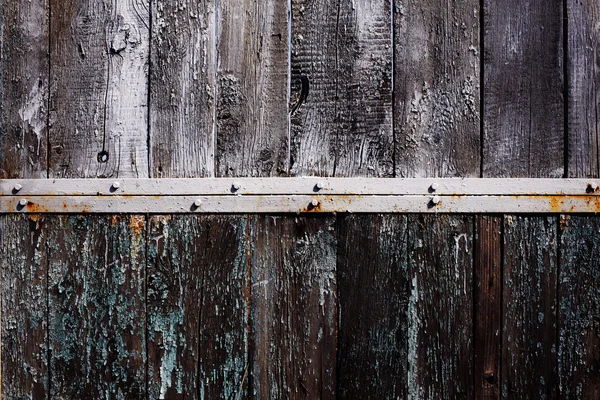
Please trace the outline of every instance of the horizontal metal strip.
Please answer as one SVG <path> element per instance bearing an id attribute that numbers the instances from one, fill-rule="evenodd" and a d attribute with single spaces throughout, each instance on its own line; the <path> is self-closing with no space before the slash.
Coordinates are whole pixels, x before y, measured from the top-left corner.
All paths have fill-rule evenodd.
<path id="1" fill-rule="evenodd" d="M 112 196 L 116 195 L 139 196 L 236 195 L 308 195 L 315 194 L 338 195 L 425 195 L 433 193 L 443 195 L 600 195 L 600 179 L 596 181 L 589 179 L 570 179 L 470 178 L 466 179 L 454 178 L 399 179 L 393 178 L 332 178 L 305 177 L 301 178 L 205 178 L 183 179 L 70 179 L 0 180 L 0 196 Z"/>
<path id="2" fill-rule="evenodd" d="M 316 195 L 269 195 L 267 196 L 68 196 L 48 196 L 0 197 L 1 210 L 5 213 L 153 213 L 157 214 L 184 213 L 312 213 L 319 212 L 388 213 L 590 213 L 600 212 L 600 197 L 591 195 L 575 196 L 448 196 L 441 195 L 373 196 L 349 195 L 344 196 Z"/>

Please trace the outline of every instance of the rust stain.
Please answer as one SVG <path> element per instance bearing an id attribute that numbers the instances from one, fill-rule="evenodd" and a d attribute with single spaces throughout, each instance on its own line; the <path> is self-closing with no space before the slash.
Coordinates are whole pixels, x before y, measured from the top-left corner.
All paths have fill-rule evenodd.
<path id="1" fill-rule="evenodd" d="M 120 219 L 118 216 L 114 215 L 113 215 L 111 219 L 111 226 L 113 226 L 113 227 L 117 225 Z"/>
<path id="2" fill-rule="evenodd" d="M 138 236 L 143 234 L 145 223 L 144 216 L 132 216 L 130 219 L 129 226 L 133 233 Z"/>
<path id="3" fill-rule="evenodd" d="M 38 203 L 28 202 L 28 203 L 25 207 L 27 211 L 28 212 L 35 213 L 39 213 L 50 212 L 50 210 L 46 207 Z"/>

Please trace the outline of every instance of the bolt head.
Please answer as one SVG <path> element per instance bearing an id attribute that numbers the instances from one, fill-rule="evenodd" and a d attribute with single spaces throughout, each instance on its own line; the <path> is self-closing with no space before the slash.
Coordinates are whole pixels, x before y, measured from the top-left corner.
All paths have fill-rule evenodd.
<path id="1" fill-rule="evenodd" d="M 310 204 L 313 207 L 317 207 L 319 204 L 318 200 L 314 199 L 313 199 Z"/>
<path id="2" fill-rule="evenodd" d="M 26 199 L 22 199 L 19 201 L 19 205 L 22 206 L 26 206 L 28 204 L 28 200 Z"/>
<path id="3" fill-rule="evenodd" d="M 433 191 L 435 191 L 439 188 L 439 184 L 436 182 L 435 182 L 430 185 L 432 186 L 430 186 Z"/>
<path id="4" fill-rule="evenodd" d="M 120 187 L 120 182 L 116 181 L 114 183 L 113 181 L 112 188 L 117 189 L 121 188 Z"/>
<path id="5" fill-rule="evenodd" d="M 438 204 L 442 201 L 441 200 L 440 196 L 434 196 L 431 201 L 432 201 L 432 203 L 437 205 Z"/>
<path id="6" fill-rule="evenodd" d="M 194 202 L 194 206 L 196 207 L 200 207 L 202 204 L 202 200 L 200 199 L 196 199 Z"/>
<path id="7" fill-rule="evenodd" d="M 233 183 L 232 186 L 233 189 L 236 190 L 236 191 L 241 189 L 241 183 L 236 181 L 236 182 Z"/>
<path id="8" fill-rule="evenodd" d="M 14 190 L 18 192 L 19 191 L 22 189 L 22 185 L 18 184 L 17 184 L 14 186 Z"/>
<path id="9" fill-rule="evenodd" d="M 315 184 L 317 185 L 315 185 L 318 190 L 322 190 L 325 186 L 325 183 L 321 181 L 320 181 Z"/>

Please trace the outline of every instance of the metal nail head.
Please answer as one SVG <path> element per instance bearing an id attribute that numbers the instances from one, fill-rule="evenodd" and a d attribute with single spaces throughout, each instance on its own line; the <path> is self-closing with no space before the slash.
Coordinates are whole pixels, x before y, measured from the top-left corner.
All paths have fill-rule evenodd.
<path id="1" fill-rule="evenodd" d="M 19 201 L 19 205 L 24 207 L 25 206 L 28 204 L 28 200 L 26 199 L 22 199 Z"/>
<path id="2" fill-rule="evenodd" d="M 433 182 L 435 183 L 432 183 L 430 187 L 431 187 L 432 191 L 436 191 L 439 187 L 439 184 L 437 182 Z"/>
<path id="3" fill-rule="evenodd" d="M 432 201 L 432 203 L 437 205 L 438 204 L 442 201 L 441 200 L 440 196 L 434 196 L 431 201 Z"/>
<path id="4" fill-rule="evenodd" d="M 202 204 L 202 200 L 200 199 L 196 199 L 194 202 L 194 206 L 197 208 L 201 206 Z"/>
<path id="5" fill-rule="evenodd" d="M 121 188 L 120 187 L 120 183 L 117 181 L 115 182 L 113 182 L 112 187 L 112 188 L 117 189 Z"/>
<path id="6" fill-rule="evenodd" d="M 310 204 L 313 207 L 317 207 L 319 204 L 318 200 L 314 199 L 313 199 Z"/>
<path id="7" fill-rule="evenodd" d="M 316 187 L 318 190 L 322 190 L 325 186 L 324 182 L 320 181 L 316 183 Z"/>
<path id="8" fill-rule="evenodd" d="M 22 189 L 22 185 L 18 184 L 17 184 L 14 186 L 14 190 L 18 192 L 19 191 Z"/>
<path id="9" fill-rule="evenodd" d="M 232 188 L 236 191 L 241 189 L 241 183 L 236 181 L 236 182 L 233 183 Z"/>

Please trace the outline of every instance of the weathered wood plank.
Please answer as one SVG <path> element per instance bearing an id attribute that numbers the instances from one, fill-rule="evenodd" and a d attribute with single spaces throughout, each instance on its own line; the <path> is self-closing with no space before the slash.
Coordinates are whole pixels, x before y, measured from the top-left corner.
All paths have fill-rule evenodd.
<path id="1" fill-rule="evenodd" d="M 49 163 L 50 177 L 66 178 L 85 177 L 148 177 L 148 142 L 147 104 L 149 37 L 149 0 L 50 0 L 51 16 L 50 46 L 51 62 L 50 68 L 51 82 L 49 144 Z"/>
<path id="2" fill-rule="evenodd" d="M 10 0 L 0 2 L 0 71 L 0 155 L 0 178 L 45 178 L 47 162 L 47 109 L 49 81 L 48 76 L 48 0 Z"/>
<path id="3" fill-rule="evenodd" d="M 501 377 L 503 398 L 556 398 L 558 394 L 557 359 L 556 351 L 557 341 L 557 312 L 556 308 L 557 290 L 557 217 L 505 216 L 504 221 L 503 292 L 502 309 L 504 313 L 503 319 L 502 358 Z"/>
<path id="4" fill-rule="evenodd" d="M 336 382 L 336 361 L 335 352 L 337 340 L 336 286 L 336 238 L 334 232 L 335 219 L 330 217 L 270 217 L 256 216 L 252 221 L 249 232 L 251 247 L 252 299 L 251 322 L 251 347 L 250 396 L 258 398 L 335 398 Z"/>
<path id="5" fill-rule="evenodd" d="M 247 258 L 249 251 L 245 237 L 246 231 L 246 218 L 235 216 L 158 216 L 152 218 L 149 242 L 148 279 L 148 396 L 153 399 L 200 399 L 245 398 L 248 382 L 248 312 L 249 303 Z"/>
<path id="6" fill-rule="evenodd" d="M 410 295 L 407 266 L 407 241 L 409 235 L 406 216 L 381 216 L 348 215 L 340 216 L 336 227 L 338 238 L 338 291 L 340 320 L 338 346 L 338 396 L 349 399 L 359 393 L 362 398 L 407 398 L 408 377 L 407 370 L 407 308 Z"/>
<path id="7" fill-rule="evenodd" d="M 49 396 L 55 398 L 97 399 L 102 398 L 146 398 L 145 364 L 146 360 L 145 260 L 146 254 L 146 219 L 142 216 L 85 216 L 55 216 L 48 225 L 48 283 L 50 374 Z"/>
<path id="8" fill-rule="evenodd" d="M 474 222 L 472 217 L 409 215 L 408 220 L 408 272 L 410 293 L 407 312 L 408 360 L 408 397 L 416 399 L 473 398 L 473 235 Z"/>
<path id="9" fill-rule="evenodd" d="M 597 28 L 600 21 L 600 4 L 593 0 L 566 0 L 567 9 L 568 43 L 567 47 L 568 83 L 568 162 L 568 175 L 575 177 L 600 177 L 600 143 L 598 133 L 600 118 L 598 111 L 600 99 L 600 90 L 597 85 L 600 80 L 600 72 L 597 66 L 597 54 L 600 49 L 600 33 Z"/>
<path id="10" fill-rule="evenodd" d="M 217 144 L 216 167 L 218 176 L 268 176 L 287 175 L 289 171 L 288 72 L 289 68 L 288 45 L 288 2 L 273 0 L 231 0 L 218 2 L 219 27 L 218 52 L 218 73 Z"/>
<path id="11" fill-rule="evenodd" d="M 424 1 L 411 0 L 394 3 L 394 113 L 396 177 L 478 177 L 480 172 L 480 45 L 479 1 L 473 0 L 450 2 L 435 0 Z"/>
<path id="12" fill-rule="evenodd" d="M 600 232 L 600 221 L 597 216 L 561 216 L 560 267 L 558 286 L 559 298 L 558 306 L 559 320 L 558 355 L 559 397 L 573 399 L 593 399 L 600 398 Z"/>
<path id="13" fill-rule="evenodd" d="M 483 176 L 488 177 L 562 177 L 564 173 L 564 125 L 562 16 L 563 4 L 560 0 L 502 1 L 484 0 L 484 111 Z"/>
<path id="14" fill-rule="evenodd" d="M 345 176 L 394 176 L 392 117 L 392 29 L 390 3 L 386 1 L 374 2 L 366 0 L 345 1 L 321 0 L 292 0 L 292 78 L 297 87 L 302 80 L 304 88 L 298 89 L 293 101 L 303 100 L 291 117 L 291 158 L 293 175 Z"/>
<path id="15" fill-rule="evenodd" d="M 479 399 L 499 399 L 501 394 L 500 387 L 500 363 L 502 336 L 502 310 L 501 306 L 502 296 L 502 217 L 496 216 L 476 216 L 476 225 L 474 280 L 474 347 L 475 351 L 474 358 L 475 397 Z"/>
<path id="16" fill-rule="evenodd" d="M 1 333 L 2 343 L 1 366 L 1 395 L 3 399 L 41 399 L 45 397 L 48 386 L 47 317 L 47 272 L 46 243 L 47 239 L 46 218 L 38 216 L 2 215 L 0 219 L 0 262 L 2 286 L 1 301 Z"/>
<path id="17" fill-rule="evenodd" d="M 150 104 L 149 102 L 152 162 L 151 173 L 153 177 L 209 177 L 214 175 L 215 88 L 216 60 L 215 3 L 207 1 L 197 2 L 189 0 L 175 2 L 169 1 L 152 1 L 152 40 L 151 45 Z"/>

